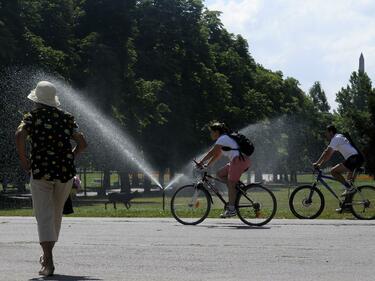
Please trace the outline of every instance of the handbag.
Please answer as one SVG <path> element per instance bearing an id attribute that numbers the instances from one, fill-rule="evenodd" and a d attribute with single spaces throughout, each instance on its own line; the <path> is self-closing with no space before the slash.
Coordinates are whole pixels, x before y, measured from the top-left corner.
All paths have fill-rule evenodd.
<path id="1" fill-rule="evenodd" d="M 63 212 L 63 214 L 67 215 L 72 214 L 74 213 L 73 206 L 72 202 L 71 195 L 69 195 L 64 205 Z"/>

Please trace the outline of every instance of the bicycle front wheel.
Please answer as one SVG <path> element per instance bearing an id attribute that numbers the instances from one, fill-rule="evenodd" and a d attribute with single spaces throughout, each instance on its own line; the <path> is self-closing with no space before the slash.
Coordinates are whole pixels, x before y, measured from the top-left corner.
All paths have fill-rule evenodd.
<path id="1" fill-rule="evenodd" d="M 325 203 L 323 195 L 321 191 L 317 188 L 313 186 L 309 185 L 300 186 L 295 189 L 291 194 L 289 201 L 289 206 L 291 211 L 297 218 L 304 219 L 314 219 L 318 217 L 322 212 L 324 208 Z"/>
<path id="2" fill-rule="evenodd" d="M 176 191 L 172 197 L 171 202 L 171 210 L 172 214 L 177 221 L 183 224 L 188 225 L 195 225 L 200 223 L 208 216 L 211 206 L 211 198 L 207 190 L 202 187 L 198 185 L 187 185 L 180 188 Z"/>
<path id="3" fill-rule="evenodd" d="M 261 226 L 267 224 L 274 216 L 276 212 L 277 207 L 277 203 L 276 199 L 274 195 L 270 190 L 265 187 L 261 185 L 256 184 L 250 184 L 243 189 L 243 192 L 238 193 L 236 201 L 236 205 L 237 213 L 240 219 L 246 224 L 253 226 Z"/>
<path id="4" fill-rule="evenodd" d="M 375 187 L 371 186 L 359 186 L 356 193 L 352 195 L 351 210 L 354 216 L 359 219 L 364 220 L 371 220 L 375 219 Z"/>

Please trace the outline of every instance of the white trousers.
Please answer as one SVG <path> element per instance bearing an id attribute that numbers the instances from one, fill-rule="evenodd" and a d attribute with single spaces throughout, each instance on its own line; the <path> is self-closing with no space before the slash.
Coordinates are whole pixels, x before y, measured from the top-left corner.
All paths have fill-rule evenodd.
<path id="1" fill-rule="evenodd" d="M 39 240 L 40 242 L 57 241 L 58 239 L 61 226 L 63 207 L 71 191 L 73 180 L 72 179 L 65 183 L 61 183 L 59 180 L 54 181 L 38 180 L 31 178 L 30 184 L 32 195 L 34 214 L 37 220 Z"/>

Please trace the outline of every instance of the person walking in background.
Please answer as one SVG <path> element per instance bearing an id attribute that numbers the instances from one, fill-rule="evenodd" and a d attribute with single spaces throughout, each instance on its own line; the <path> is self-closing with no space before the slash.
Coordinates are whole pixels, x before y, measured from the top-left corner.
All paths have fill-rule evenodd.
<path id="1" fill-rule="evenodd" d="M 87 146 L 84 136 L 78 131 L 78 127 L 73 116 L 59 109 L 60 104 L 55 87 L 51 82 L 40 81 L 27 97 L 34 102 L 34 109 L 25 115 L 16 132 L 16 145 L 21 164 L 24 170 L 30 174 L 30 185 L 32 196 L 34 213 L 37 221 L 39 240 L 44 254 L 40 257 L 41 269 L 38 274 L 45 276 L 53 275 L 55 269 L 53 261 L 53 248 L 58 239 L 61 226 L 63 207 L 71 191 L 73 178 L 76 174 L 74 160 Z M 27 156 L 26 148 L 27 140 L 29 140 L 31 149 L 31 158 Z M 73 149 L 71 139 L 75 141 L 76 145 Z"/>

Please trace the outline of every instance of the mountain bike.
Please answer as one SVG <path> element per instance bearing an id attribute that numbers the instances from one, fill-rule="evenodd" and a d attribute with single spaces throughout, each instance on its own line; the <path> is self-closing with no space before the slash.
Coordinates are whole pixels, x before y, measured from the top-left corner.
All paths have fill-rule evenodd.
<path id="1" fill-rule="evenodd" d="M 375 219 L 375 187 L 368 185 L 356 186 L 353 181 L 353 186 L 355 190 L 353 193 L 347 195 L 342 199 L 324 179 L 338 181 L 334 178 L 323 174 L 322 170 L 317 167 L 314 171 L 315 182 L 310 185 L 306 185 L 298 186 L 291 194 L 289 201 L 289 206 L 291 211 L 297 218 L 304 219 L 315 219 L 321 214 L 325 206 L 325 199 L 321 191 L 318 187 L 319 183 L 325 188 L 337 199 L 342 210 L 346 208 L 349 211 L 357 218 L 363 220 L 370 220 Z M 363 170 L 357 168 L 354 172 L 354 178 Z"/>
<path id="2" fill-rule="evenodd" d="M 216 195 L 223 204 L 225 209 L 228 204 L 215 186 L 214 182 L 223 182 L 223 181 L 208 174 L 206 170 L 195 169 L 196 177 L 196 182 L 178 188 L 172 197 L 171 202 L 171 212 L 175 219 L 182 224 L 189 225 L 196 225 L 204 221 L 207 217 L 211 209 L 211 205 L 214 203 L 212 195 Z M 240 181 L 236 184 L 237 193 L 235 207 L 238 216 L 245 224 L 253 226 L 261 226 L 266 224 L 272 220 L 276 212 L 277 204 L 274 194 L 260 183 L 253 183 L 246 185 Z"/>

